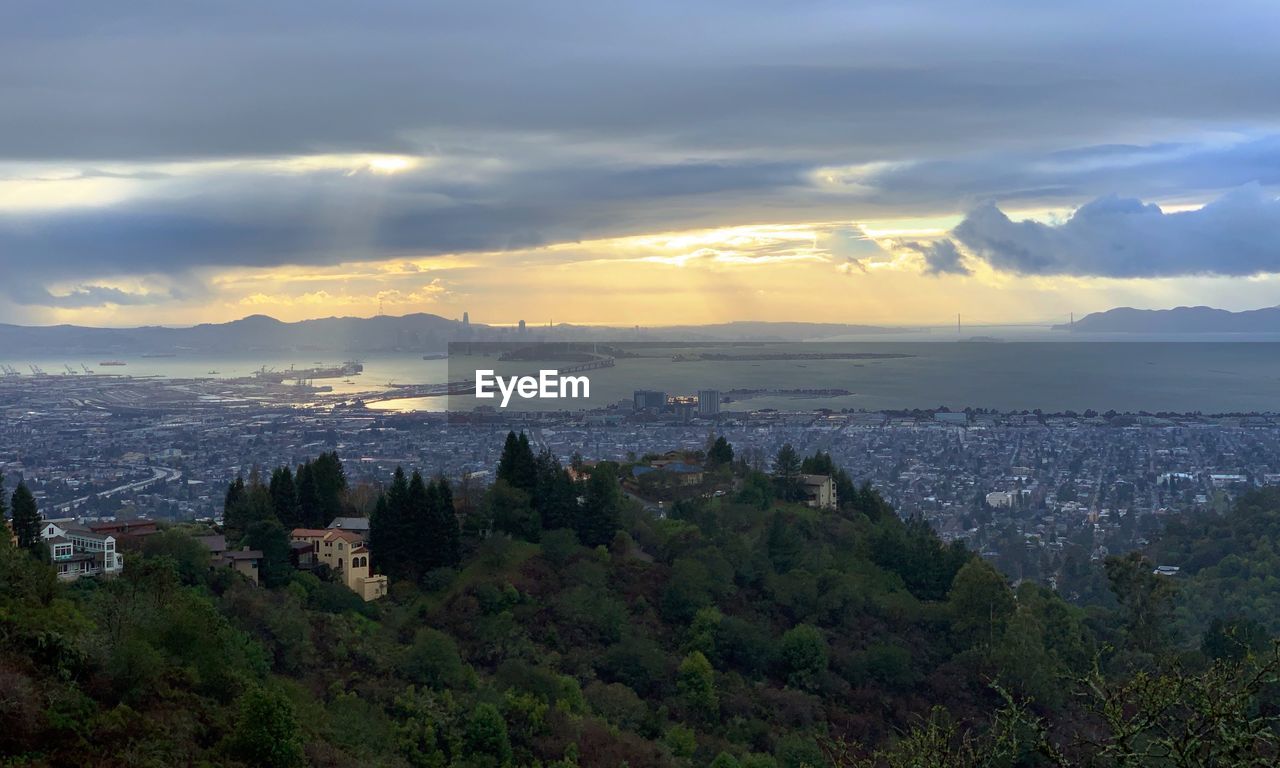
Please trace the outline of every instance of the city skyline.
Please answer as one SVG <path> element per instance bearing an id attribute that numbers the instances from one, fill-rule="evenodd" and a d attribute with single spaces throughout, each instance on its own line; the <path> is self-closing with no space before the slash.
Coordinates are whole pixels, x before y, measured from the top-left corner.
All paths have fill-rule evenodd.
<path id="1" fill-rule="evenodd" d="M 1265 3 L 1232 2 L 1222 7 L 1087 4 L 1066 10 L 989 2 L 974 14 L 937 2 L 845 5 L 816 2 L 799 6 L 647 4 L 644 8 L 502 3 L 453 8 L 396 2 L 363 9 L 334 3 L 220 4 L 216 11 L 170 6 L 134 10 L 78 4 L 56 18 L 19 3 L 0 10 L 0 65 L 8 72 L 0 128 L 0 322 L 116 326 L 221 322 L 260 312 L 283 320 L 423 312 L 458 318 L 465 309 L 498 325 L 528 320 L 624 326 L 759 320 L 945 326 L 959 313 L 975 324 L 1056 321 L 1118 306 L 1210 305 L 1235 310 L 1274 305 L 1280 261 L 1280 116 L 1272 73 L 1280 58 L 1270 41 L 1280 10 Z"/>

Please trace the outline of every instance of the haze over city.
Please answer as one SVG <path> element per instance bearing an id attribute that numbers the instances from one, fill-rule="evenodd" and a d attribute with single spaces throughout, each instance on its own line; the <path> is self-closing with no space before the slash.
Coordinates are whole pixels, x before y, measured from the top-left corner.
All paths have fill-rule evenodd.
<path id="1" fill-rule="evenodd" d="M 503 323 L 664 324 L 753 319 L 889 324 L 948 323 L 960 312 L 975 322 L 1053 322 L 1118 305 L 1145 307 L 1206 304 L 1235 310 L 1274 305 L 1280 224 L 1280 139 L 1274 34 L 1280 11 L 1272 2 L 1231 2 L 1212 15 L 1189 3 L 1073 3 L 1069 9 L 998 1 L 974 10 L 939 1 L 883 4 L 646 3 L 642 5 L 498 2 L 449 5 L 308 2 L 115 6 L 81 2 L 50 15 L 23 1 L 0 8 L 0 225 L 0 322 L 124 326 L 224 321 L 259 312 L 287 320 L 333 315 L 431 313 Z"/>

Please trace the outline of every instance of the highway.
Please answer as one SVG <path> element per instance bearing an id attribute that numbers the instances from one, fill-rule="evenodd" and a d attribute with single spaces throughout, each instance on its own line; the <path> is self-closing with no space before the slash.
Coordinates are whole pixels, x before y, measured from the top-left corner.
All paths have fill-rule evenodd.
<path id="1" fill-rule="evenodd" d="M 56 506 L 55 510 L 62 512 L 68 512 L 93 498 L 106 498 L 129 491 L 138 491 L 157 483 L 175 481 L 181 478 L 182 474 L 179 470 L 163 467 L 152 467 L 153 477 L 126 484 L 107 490 L 77 498 Z"/>

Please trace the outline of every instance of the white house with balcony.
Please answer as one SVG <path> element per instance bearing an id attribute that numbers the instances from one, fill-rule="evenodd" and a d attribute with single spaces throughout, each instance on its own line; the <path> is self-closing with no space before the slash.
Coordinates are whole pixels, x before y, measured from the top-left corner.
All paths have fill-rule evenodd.
<path id="1" fill-rule="evenodd" d="M 43 521 L 40 535 L 48 546 L 59 580 L 73 580 L 84 576 L 115 575 L 123 571 L 123 558 L 116 550 L 115 536 L 95 532 L 73 520 Z"/>

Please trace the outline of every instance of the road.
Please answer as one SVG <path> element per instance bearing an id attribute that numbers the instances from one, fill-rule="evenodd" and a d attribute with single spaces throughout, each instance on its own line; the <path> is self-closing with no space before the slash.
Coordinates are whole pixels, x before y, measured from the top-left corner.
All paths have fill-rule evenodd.
<path id="1" fill-rule="evenodd" d="M 181 478 L 182 474 L 179 470 L 162 467 L 152 467 L 153 477 L 120 486 L 93 494 L 87 495 L 55 506 L 56 511 L 66 512 L 88 501 L 92 498 L 106 498 L 129 491 L 138 491 L 157 483 L 175 481 Z"/>

